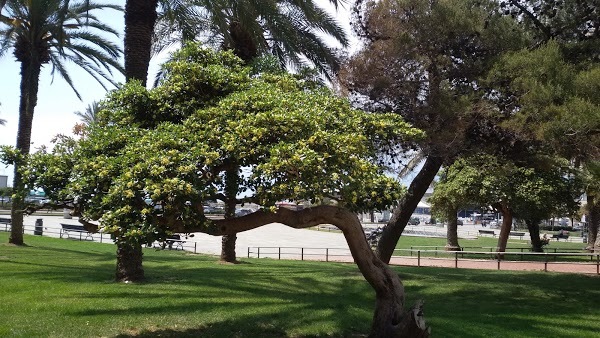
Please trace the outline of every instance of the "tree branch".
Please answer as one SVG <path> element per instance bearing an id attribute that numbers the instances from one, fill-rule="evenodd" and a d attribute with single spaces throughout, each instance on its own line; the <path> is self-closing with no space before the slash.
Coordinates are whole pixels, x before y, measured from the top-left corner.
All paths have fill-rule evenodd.
<path id="1" fill-rule="evenodd" d="M 512 4 L 516 7 L 525 15 L 532 20 L 533 24 L 544 33 L 547 41 L 548 39 L 552 38 L 552 34 L 549 28 L 544 25 L 534 14 L 518 2 L 518 0 L 509 0 L 511 4 Z"/>

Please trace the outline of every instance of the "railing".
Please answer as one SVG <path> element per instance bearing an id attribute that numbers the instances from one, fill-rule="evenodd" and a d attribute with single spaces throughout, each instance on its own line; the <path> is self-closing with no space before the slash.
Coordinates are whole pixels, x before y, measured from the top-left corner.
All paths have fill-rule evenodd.
<path id="1" fill-rule="evenodd" d="M 561 271 L 556 269 L 557 265 L 578 268 L 577 272 L 600 274 L 600 253 L 587 253 L 557 252 L 558 248 L 547 248 L 555 251 L 542 253 L 526 252 L 530 248 L 507 248 L 507 252 L 497 252 L 492 248 L 488 251 L 469 251 L 467 246 L 458 251 L 437 250 L 442 246 L 433 246 L 434 250 L 409 248 L 411 249 L 396 249 L 394 253 L 400 253 L 401 255 L 392 256 L 391 264 L 425 266 L 444 266 L 457 268 L 461 267 L 468 268 L 474 263 L 494 264 L 494 268 L 500 271 L 502 266 L 511 266 L 515 264 L 524 263 L 543 264 L 543 271 L 550 271 L 549 267 L 553 267 L 553 271 Z M 247 257 L 266 258 L 312 260 L 353 262 L 353 259 L 348 248 L 321 248 L 299 247 L 247 247 Z M 182 249 L 198 254 L 198 242 L 181 239 L 180 244 Z M 109 235 L 101 233 L 92 233 L 88 240 L 103 243 L 113 243 Z M 26 234 L 36 234 L 41 235 L 41 230 L 35 226 L 26 225 L 22 231 Z M 43 231 L 44 235 L 51 235 L 60 236 L 61 229 L 44 227 Z M 10 224 L 0 224 L 0 230 L 10 231 Z M 75 238 L 69 237 L 76 240 L 86 240 L 86 235 L 81 233 Z M 513 261 L 506 259 L 512 256 L 519 256 L 522 261 Z M 560 257 L 568 259 L 559 261 Z M 591 268 L 595 268 L 595 272 L 591 272 Z M 431 262 L 438 262 L 432 265 Z M 524 260 L 525 256 L 529 260 Z"/>
<path id="2" fill-rule="evenodd" d="M 490 260 L 475 257 L 485 257 L 493 255 L 491 260 L 497 262 L 497 270 L 501 270 L 501 263 L 509 264 L 520 263 L 543 263 L 544 271 L 547 272 L 549 264 L 570 264 L 574 266 L 595 266 L 595 273 L 600 275 L 600 253 L 570 253 L 564 252 L 558 253 L 542 252 L 544 253 L 532 252 L 521 252 L 517 254 L 513 252 L 501 252 L 463 251 L 465 250 L 457 251 L 423 250 L 416 250 L 416 256 L 417 266 L 422 266 L 422 261 L 427 257 L 421 257 L 425 254 L 435 254 L 436 258 L 430 257 L 426 259 L 437 259 L 438 254 L 452 258 L 455 268 L 458 268 L 459 262 L 466 261 L 484 260 L 489 262 Z M 589 258 L 589 264 L 582 260 L 578 262 L 568 261 L 557 261 L 558 257 Z M 512 255 L 517 255 L 521 256 L 521 262 L 508 261 L 506 258 Z M 405 249 L 398 249 L 394 251 L 410 251 L 412 260 L 415 250 Z M 536 260 L 522 260 L 523 255 L 532 258 L 539 258 Z M 466 254 L 468 258 L 464 258 Z"/>
<path id="3" fill-rule="evenodd" d="M 545 252 L 544 253 L 524 252 L 529 248 L 511 248 L 519 251 L 507 252 L 485 251 L 464 251 L 398 249 L 394 252 L 406 253 L 406 255 L 393 256 L 391 263 L 400 262 L 399 265 L 434 266 L 443 266 L 450 267 L 449 261 L 454 268 L 464 267 L 469 268 L 475 263 L 485 262 L 491 269 L 490 263 L 494 263 L 494 268 L 500 271 L 505 264 L 509 269 L 516 264 L 524 263 L 543 264 L 543 271 L 549 271 L 549 266 L 563 265 L 576 267 L 572 272 L 595 273 L 600 275 L 600 253 Z M 267 258 L 333 261 L 332 260 L 351 262 L 353 259 L 348 249 L 334 248 L 273 247 L 248 247 L 247 258 Z M 445 261 L 444 265 L 423 264 L 432 260 Z M 520 256 L 522 261 L 515 261 L 507 260 L 511 256 Z M 558 261 L 559 257 L 575 259 L 575 261 Z M 561 271 L 559 268 L 551 271 Z M 529 260 L 523 260 L 526 256 Z M 595 266 L 595 272 L 591 271 Z"/>
<path id="4" fill-rule="evenodd" d="M 431 250 L 443 252 L 447 252 L 444 246 L 410 246 L 411 253 L 411 257 L 413 251 L 418 250 Z M 544 247 L 544 251 L 547 252 L 559 253 L 558 249 L 562 251 L 559 252 L 570 252 L 568 251 L 577 252 L 581 252 L 581 249 L 567 248 L 554 248 Z M 493 254 L 498 247 L 471 247 L 463 246 L 465 247 L 460 247 L 460 251 L 472 249 L 482 249 L 478 251 L 485 251 Z M 531 252 L 531 246 L 525 247 L 507 247 L 504 252 Z"/>
<path id="5" fill-rule="evenodd" d="M 247 258 L 276 258 L 280 260 L 282 259 L 294 259 L 307 260 L 317 258 L 322 258 L 327 262 L 336 258 L 343 257 L 352 257 L 348 248 L 316 248 L 294 247 L 248 247 L 247 252 Z M 322 259 L 315 259 L 318 260 L 324 260 Z"/>
<path id="6" fill-rule="evenodd" d="M 67 237 L 61 229 L 62 228 L 46 227 L 40 228 L 33 225 L 23 225 L 23 233 L 31 235 L 44 235 L 50 237 L 60 238 L 61 237 L 67 239 L 83 241 L 88 241 L 111 244 L 115 244 L 114 243 L 110 235 L 101 232 L 95 233 L 77 232 L 71 232 Z M 198 242 L 186 241 L 185 239 L 179 240 L 175 240 L 169 239 L 164 247 L 161 243 L 153 243 L 152 247 L 157 248 L 164 248 L 176 250 L 178 248 L 195 253 L 199 253 L 198 248 Z M 11 230 L 11 224 L 0 224 L 0 231 L 4 231 L 6 232 Z M 169 244 L 169 241 L 178 244 L 174 246 Z"/>

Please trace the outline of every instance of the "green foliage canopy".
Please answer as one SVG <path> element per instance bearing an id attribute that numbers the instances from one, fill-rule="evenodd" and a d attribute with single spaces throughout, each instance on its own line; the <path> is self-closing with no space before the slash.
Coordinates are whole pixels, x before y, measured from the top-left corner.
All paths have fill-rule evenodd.
<path id="1" fill-rule="evenodd" d="M 520 166 L 511 161 L 503 160 L 497 157 L 482 155 L 467 158 L 461 158 L 445 170 L 430 199 L 438 213 L 443 213 L 450 209 L 459 207 L 496 205 L 502 203 L 510 208 L 515 216 L 522 219 L 538 221 L 556 216 L 572 215 L 578 208 L 578 200 L 582 193 L 581 179 L 565 164 L 555 163 L 544 168 Z"/>
<path id="2" fill-rule="evenodd" d="M 129 83 L 111 94 L 103 104 L 98 124 L 92 125 L 84 138 L 76 141 L 65 138 L 52 152 L 43 151 L 32 155 L 25 173 L 28 185 L 41 187 L 53 198 L 72 202 L 85 220 L 100 220 L 105 232 L 113 234 L 115 239 L 144 243 L 165 237 L 174 221 L 189 227 L 204 223 L 209 234 L 211 222 L 204 217 L 202 204 L 206 201 L 220 198 L 224 190 L 224 172 L 233 165 L 243 168 L 238 192 L 247 202 L 255 202 L 267 209 L 282 200 L 306 200 L 317 204 L 331 198 L 340 205 L 352 210 L 383 208 L 399 198 L 402 192 L 399 182 L 385 175 L 375 156 L 381 148 L 401 146 L 406 140 L 422 137 L 422 132 L 410 126 L 395 114 L 370 114 L 352 109 L 346 101 L 331 94 L 328 90 L 286 74 L 261 74 L 254 77 L 231 52 L 215 52 L 190 44 L 177 54 L 160 86 L 148 91 L 137 83 Z"/>

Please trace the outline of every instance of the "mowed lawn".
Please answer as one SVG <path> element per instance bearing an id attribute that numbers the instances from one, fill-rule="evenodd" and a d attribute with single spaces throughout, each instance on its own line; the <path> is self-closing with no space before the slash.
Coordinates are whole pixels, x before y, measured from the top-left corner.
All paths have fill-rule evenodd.
<path id="1" fill-rule="evenodd" d="M 0 233 L 0 337 L 313 337 L 337 337 L 360 336 L 368 333 L 374 304 L 374 293 L 353 264 L 244 259 L 242 264 L 232 265 L 221 264 L 214 257 L 171 251 L 146 250 L 144 260 L 147 282 L 139 284 L 114 284 L 115 254 L 113 245 L 30 236 L 25 237 L 27 247 L 8 246 L 8 233 Z M 425 317 L 432 330 L 433 337 L 598 337 L 600 330 L 600 277 L 566 274 L 405 267 L 397 267 L 406 287 L 408 305 L 419 299 L 425 300 Z"/>

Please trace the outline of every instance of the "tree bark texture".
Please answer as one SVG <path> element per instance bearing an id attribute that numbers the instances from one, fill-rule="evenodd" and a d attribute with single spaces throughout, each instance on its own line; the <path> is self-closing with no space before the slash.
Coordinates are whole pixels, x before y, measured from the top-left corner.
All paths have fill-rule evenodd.
<path id="1" fill-rule="evenodd" d="M 447 230 L 447 243 L 445 249 L 448 251 L 460 251 L 460 246 L 458 242 L 458 236 L 457 232 L 458 226 L 457 211 L 458 210 L 454 209 L 448 213 L 447 217 L 448 221 Z"/>
<path id="2" fill-rule="evenodd" d="M 502 214 L 503 218 L 496 251 L 499 252 L 505 252 L 506 250 L 507 243 L 510 233 L 512 227 L 513 217 L 512 210 L 504 203 L 500 203 L 498 207 Z M 499 259 L 503 257 L 503 255 L 499 255 Z"/>
<path id="3" fill-rule="evenodd" d="M 30 151 L 32 126 L 34 111 L 36 105 L 39 86 L 39 77 L 42 65 L 33 55 L 30 60 L 22 61 L 21 66 L 20 102 L 19 107 L 19 122 L 17 134 L 16 147 L 19 152 L 23 155 L 28 155 Z M 14 164 L 14 173 L 13 188 L 16 196 L 13 200 L 11 210 L 11 233 L 9 239 L 9 243 L 20 245 L 24 244 L 23 235 L 23 212 L 25 205 L 25 195 L 27 194 L 21 173 L 19 171 L 20 167 L 18 162 Z"/>
<path id="4" fill-rule="evenodd" d="M 145 280 L 144 271 L 142 265 L 142 258 L 143 256 L 142 245 L 138 243 L 133 243 L 117 242 L 117 258 L 116 277 L 116 281 L 121 282 L 139 282 Z"/>
<path id="5" fill-rule="evenodd" d="M 600 204 L 597 196 L 590 194 L 587 197 L 588 208 L 589 212 L 588 229 L 588 240 L 587 244 L 586 249 L 593 252 L 600 252 Z"/>
<path id="6" fill-rule="evenodd" d="M 126 81 L 133 79 L 140 80 L 142 84 L 145 88 L 147 79 L 149 63 L 151 58 L 152 37 L 157 16 L 157 10 L 158 0 L 127 0 L 125 7 L 125 28 L 124 49 Z"/>
<path id="7" fill-rule="evenodd" d="M 234 166 L 234 168 L 227 170 L 225 174 L 226 187 L 225 190 L 225 219 L 230 219 L 235 217 L 235 211 L 237 203 L 237 193 L 239 181 L 239 177 L 238 166 Z M 220 260 L 224 262 L 234 263 L 237 261 L 236 252 L 236 242 L 237 238 L 236 233 L 222 236 L 222 243 Z"/>
<path id="8" fill-rule="evenodd" d="M 429 331 L 424 322 L 422 312 L 422 303 L 405 313 L 404 308 L 404 288 L 398 275 L 384 262 L 375 255 L 368 244 L 359 220 L 355 214 L 345 209 L 334 206 L 318 206 L 297 211 L 281 208 L 274 212 L 260 210 L 246 216 L 228 219 L 208 221 L 208 226 L 201 224 L 194 227 L 185 227 L 176 219 L 164 220 L 166 225 L 173 231 L 186 233 L 195 232 L 202 232 L 218 236 L 234 234 L 256 228 L 271 223 L 280 223 L 295 228 L 305 228 L 322 224 L 332 224 L 342 230 L 350 249 L 353 258 L 364 277 L 376 292 L 376 303 L 370 337 L 428 337 Z"/>
<path id="9" fill-rule="evenodd" d="M 526 220 L 526 224 L 528 228 L 530 234 L 531 242 L 531 248 L 532 252 L 544 252 L 542 242 L 540 236 L 539 221 L 533 220 Z"/>
<path id="10" fill-rule="evenodd" d="M 377 247 L 377 255 L 384 263 L 389 263 L 397 243 L 411 216 L 433 180 L 437 174 L 444 161 L 442 157 L 429 156 L 426 160 L 423 166 L 415 178 L 411 183 L 406 194 L 394 211 L 391 218 L 385 226 Z"/>

